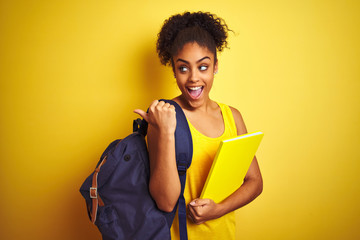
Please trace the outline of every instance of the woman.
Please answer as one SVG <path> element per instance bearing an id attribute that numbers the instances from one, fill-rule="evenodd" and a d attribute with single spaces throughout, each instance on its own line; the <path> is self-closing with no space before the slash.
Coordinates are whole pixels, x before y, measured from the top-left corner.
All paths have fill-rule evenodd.
<path id="1" fill-rule="evenodd" d="M 182 107 L 188 121 L 193 140 L 193 158 L 191 166 L 188 170 L 184 194 L 188 208 L 188 216 L 191 221 L 187 221 L 188 239 L 235 239 L 235 218 L 234 211 L 255 199 L 262 191 L 262 179 L 256 157 L 254 158 L 241 187 L 221 203 L 216 203 L 210 199 L 199 199 L 200 195 L 220 141 L 228 138 L 247 133 L 245 125 L 240 113 L 237 109 L 211 100 L 209 94 L 218 68 L 217 51 L 222 51 L 227 45 L 227 26 L 222 19 L 212 14 L 200 12 L 192 13 L 187 13 L 175 15 L 166 20 L 158 36 L 157 47 L 158 54 L 162 64 L 171 65 L 181 94 L 173 99 Z M 160 209 L 168 212 L 172 211 L 177 202 L 181 189 L 175 159 L 175 143 L 174 134 L 176 126 L 175 108 L 171 104 L 156 100 L 151 103 L 148 114 L 138 109 L 134 111 L 140 115 L 149 123 L 148 132 L 148 144 L 151 173 L 149 191 Z M 178 220 L 176 216 L 171 231 L 172 239 L 179 239 Z"/>

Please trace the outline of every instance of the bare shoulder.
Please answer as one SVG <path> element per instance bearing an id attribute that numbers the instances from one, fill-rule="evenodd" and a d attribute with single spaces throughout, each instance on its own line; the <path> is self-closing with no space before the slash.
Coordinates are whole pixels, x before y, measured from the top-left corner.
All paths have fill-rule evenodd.
<path id="1" fill-rule="evenodd" d="M 246 125 L 245 124 L 242 116 L 239 110 L 233 107 L 229 106 L 232 112 L 237 129 L 237 134 L 240 135 L 247 133 Z"/>

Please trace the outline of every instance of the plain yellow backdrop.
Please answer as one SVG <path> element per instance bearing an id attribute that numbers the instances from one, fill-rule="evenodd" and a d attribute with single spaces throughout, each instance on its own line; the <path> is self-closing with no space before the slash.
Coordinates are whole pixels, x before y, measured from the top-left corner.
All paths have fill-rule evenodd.
<path id="1" fill-rule="evenodd" d="M 82 182 L 94 168 L 99 156 L 110 141 L 131 133 L 132 121 L 137 116 L 131 111 L 136 108 L 146 108 L 153 99 L 170 98 L 179 94 L 170 68 L 161 66 L 155 51 L 156 36 L 164 20 L 172 14 L 188 11 L 210 11 L 225 19 L 234 34 L 230 33 L 229 48 L 219 55 L 219 72 L 216 76 L 211 95 L 213 99 L 234 106 L 240 110 L 250 131 L 263 130 L 265 136 L 257 154 L 264 180 L 264 191 L 255 201 L 237 211 L 237 239 L 360 239 L 360 156 L 359 152 L 360 116 L 360 13 L 360 1 L 326 0 L 289 1 L 285 0 L 263 1 L 259 0 L 189 1 L 142 0 L 128 1 L 113 0 L 93 1 L 0 0 L 0 7 L 0 135 L 0 190 L 0 239 L 100 239 L 100 234 L 88 219 L 84 202 L 78 190 Z"/>

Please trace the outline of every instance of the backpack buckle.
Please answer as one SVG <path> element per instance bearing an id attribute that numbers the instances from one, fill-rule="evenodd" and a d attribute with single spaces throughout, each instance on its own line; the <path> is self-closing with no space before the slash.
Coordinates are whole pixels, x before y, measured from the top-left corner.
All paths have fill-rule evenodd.
<path id="1" fill-rule="evenodd" d="M 95 187 L 90 187 L 90 198 L 93 198 L 91 199 L 95 198 L 99 197 L 97 195 L 97 188 Z"/>
<path id="2" fill-rule="evenodd" d="M 186 163 L 179 163 L 178 166 L 178 172 L 179 176 L 182 176 L 186 174 L 187 167 Z"/>

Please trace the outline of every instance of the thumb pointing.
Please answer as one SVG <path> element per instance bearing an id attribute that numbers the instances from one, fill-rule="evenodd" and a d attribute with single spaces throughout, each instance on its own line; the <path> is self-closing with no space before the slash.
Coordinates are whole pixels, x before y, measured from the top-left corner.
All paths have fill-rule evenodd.
<path id="1" fill-rule="evenodd" d="M 148 118 L 147 113 L 140 109 L 135 109 L 133 112 L 139 115 L 148 122 Z"/>

